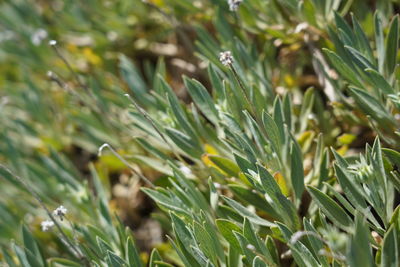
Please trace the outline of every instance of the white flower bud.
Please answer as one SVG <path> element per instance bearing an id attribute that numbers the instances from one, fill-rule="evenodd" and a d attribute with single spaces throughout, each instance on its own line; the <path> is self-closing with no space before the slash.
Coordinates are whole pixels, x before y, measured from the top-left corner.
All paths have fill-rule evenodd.
<path id="1" fill-rule="evenodd" d="M 244 0 L 228 0 L 228 3 L 230 11 L 237 11 L 237 10 L 239 6 L 243 1 Z"/>
<path id="2" fill-rule="evenodd" d="M 60 206 L 56 209 L 53 211 L 53 215 L 56 216 L 60 217 L 61 220 L 63 220 L 63 218 L 66 214 L 67 213 L 67 209 L 63 206 L 62 205 Z"/>
<path id="3" fill-rule="evenodd" d="M 233 62 L 233 58 L 230 51 L 224 51 L 226 52 L 221 52 L 220 55 L 219 59 L 221 63 L 225 66 L 231 65 Z"/>

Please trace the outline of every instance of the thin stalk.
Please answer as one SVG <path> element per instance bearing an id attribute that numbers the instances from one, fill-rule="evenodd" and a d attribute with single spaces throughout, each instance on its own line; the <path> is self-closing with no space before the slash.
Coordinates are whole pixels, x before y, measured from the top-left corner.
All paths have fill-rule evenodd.
<path id="1" fill-rule="evenodd" d="M 99 148 L 98 152 L 98 156 L 101 156 L 103 149 L 107 147 L 108 148 L 109 148 L 114 155 L 129 168 L 132 172 L 138 176 L 146 183 L 151 187 L 154 188 L 155 186 L 154 184 L 143 175 L 140 173 L 132 166 L 119 154 L 107 143 L 105 143 Z"/>
<path id="2" fill-rule="evenodd" d="M 232 63 L 227 65 L 229 66 L 229 68 L 232 72 L 242 91 L 242 92 L 244 95 L 247 103 L 250 108 L 253 115 L 256 115 L 252 105 L 251 104 L 250 100 L 248 96 L 244 85 L 241 80 L 241 79 Z"/>
<path id="3" fill-rule="evenodd" d="M 88 90 L 88 87 L 81 82 L 78 75 L 73 69 L 72 67 L 63 55 L 62 55 L 57 46 L 57 44 L 53 39 L 50 44 L 50 45 L 53 49 L 59 58 L 62 60 L 74 77 L 74 78 L 79 85 L 81 87 L 86 90 Z M 55 42 L 52 42 L 53 41 Z"/>
<path id="4" fill-rule="evenodd" d="M 247 103 L 250 109 L 250 113 L 254 116 L 255 120 L 259 126 L 260 126 L 261 130 L 265 136 L 266 137 L 268 137 L 268 135 L 263 125 L 262 120 L 259 115 L 259 114 L 256 113 L 256 111 L 251 103 L 246 91 L 245 87 L 239 75 L 234 67 L 232 63 L 230 64 L 228 64 L 228 65 L 240 87 L 245 97 Z"/>
<path id="5" fill-rule="evenodd" d="M 73 95 L 77 96 L 80 100 L 82 105 L 86 105 L 91 108 L 98 113 L 110 119 L 106 121 L 108 126 L 116 128 L 117 127 L 114 122 L 110 117 L 108 113 L 105 111 L 103 106 L 99 104 L 99 102 L 93 92 L 88 86 L 81 82 L 77 73 L 73 69 L 71 65 L 66 58 L 62 55 L 57 46 L 57 42 L 55 40 L 51 40 L 49 43 L 54 50 L 56 54 L 64 63 L 80 87 L 84 89 L 88 94 L 90 100 L 91 97 L 94 101 L 94 103 L 87 101 L 79 94 L 70 89 L 66 83 L 64 83 L 52 72 L 48 73 L 49 78 L 57 83 L 61 88 L 65 89 Z"/>
<path id="6" fill-rule="evenodd" d="M 76 255 L 83 263 L 86 266 L 90 266 L 88 259 L 84 256 L 81 252 L 70 240 L 63 230 L 61 226 L 47 207 L 44 202 L 35 190 L 21 177 L 15 174 L 8 168 L 2 164 L 0 164 L 0 168 L 1 168 L 7 172 L 15 179 L 36 199 L 39 204 L 45 211 L 60 233 L 63 239 L 73 251 Z"/>

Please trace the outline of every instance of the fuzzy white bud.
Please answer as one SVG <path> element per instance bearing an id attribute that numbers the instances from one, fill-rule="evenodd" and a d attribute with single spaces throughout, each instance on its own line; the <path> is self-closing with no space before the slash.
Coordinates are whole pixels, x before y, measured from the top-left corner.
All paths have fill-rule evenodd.
<path id="1" fill-rule="evenodd" d="M 60 217 L 61 220 L 63 220 L 63 218 L 67 213 L 68 210 L 62 205 L 60 206 L 56 209 L 53 211 L 53 215 L 56 216 Z"/>
<path id="2" fill-rule="evenodd" d="M 238 11 L 236 10 L 240 7 L 238 6 L 244 1 L 242 0 L 228 0 L 228 3 L 230 11 Z"/>
<path id="3" fill-rule="evenodd" d="M 222 52 L 218 55 L 220 56 L 219 59 L 221 63 L 225 66 L 228 66 L 232 64 L 233 62 L 233 57 L 230 51 L 224 51 L 226 52 Z"/>

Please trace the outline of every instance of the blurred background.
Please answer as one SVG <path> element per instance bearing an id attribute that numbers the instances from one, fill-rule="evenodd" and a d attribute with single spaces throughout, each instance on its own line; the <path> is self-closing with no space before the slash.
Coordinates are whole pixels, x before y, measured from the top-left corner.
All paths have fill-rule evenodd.
<path id="1" fill-rule="evenodd" d="M 54 0 L 2 0 L 0 4 L 0 161 L 29 182 L 51 208 L 62 204 L 67 207 L 75 223 L 90 223 L 104 230 L 108 223 L 100 220 L 98 207 L 104 205 L 134 231 L 137 242 L 144 255 L 155 245 L 165 252 L 172 250 L 165 242 L 164 232 L 169 230 L 162 214 L 152 214 L 156 206 L 138 189 L 142 184 L 136 179 L 131 179 L 132 174 L 121 161 L 109 152 L 98 158 L 98 147 L 107 142 L 157 185 L 164 185 L 168 171 L 137 143 L 138 136 L 129 113 L 130 101 L 123 95 L 127 93 L 151 91 L 157 81 L 155 73 L 161 73 L 182 100 L 190 103 L 182 81 L 182 75 L 195 78 L 207 86 L 207 61 L 219 65 L 218 53 L 233 46 L 249 53 L 252 59 L 262 58 L 269 66 L 259 66 L 266 74 L 265 87 L 279 91 L 291 91 L 294 95 L 302 93 L 311 86 L 321 88 L 310 58 L 313 51 L 304 41 L 301 22 L 306 21 L 316 32 L 314 42 L 329 47 L 334 46 L 324 38 L 326 25 L 333 20 L 333 10 L 339 9 L 343 15 L 353 12 L 369 35 L 373 33 L 372 12 L 365 12 L 375 7 L 383 14 L 393 14 L 398 6 L 398 1 L 328 1 L 332 10 L 310 10 L 307 16 L 291 20 L 286 15 L 291 9 L 280 3 L 293 1 L 246 0 L 237 15 L 229 12 L 226 0 L 118 0 L 112 1 L 94 0 L 76 1 Z M 0 179 L 0 244 L 5 247 L 14 239 L 18 242 L 21 223 L 28 225 L 35 236 L 51 245 L 46 254 L 57 255 L 57 247 L 63 246 L 57 239 L 40 231 L 40 222 L 46 217 L 35 201 L 9 174 L 2 172 L 5 179 Z M 368 129 L 360 127 L 337 141 L 347 126 L 346 121 L 334 122 L 327 120 L 318 120 L 325 125 L 318 126 L 329 130 L 324 143 L 346 150 L 359 148 L 374 137 Z M 170 117 L 158 113 L 146 97 L 137 100 L 158 118 L 167 121 Z M 321 116 L 326 116 L 324 106 L 328 97 L 321 92 L 317 97 Z M 250 59 L 238 58 L 243 63 L 251 64 Z M 301 28 L 296 31 L 290 30 L 294 24 Z M 57 45 L 49 46 L 49 40 L 55 40 Z M 109 202 L 101 203 L 102 195 Z M 309 1 L 303 1 L 307 10 Z M 389 18 L 383 18 L 385 26 Z M 362 140 L 358 145 L 356 136 Z"/>

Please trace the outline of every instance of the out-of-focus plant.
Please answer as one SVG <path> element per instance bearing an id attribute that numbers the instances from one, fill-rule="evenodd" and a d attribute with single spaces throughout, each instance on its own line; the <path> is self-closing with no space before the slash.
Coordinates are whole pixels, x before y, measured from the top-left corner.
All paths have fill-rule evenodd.
<path id="1" fill-rule="evenodd" d="M 273 0 L 149 1 L 142 3 L 89 1 L 83 4 L 58 2 L 24 5 L 23 1 L 3 4 L 2 14 L 4 31 L 4 61 L 13 65 L 3 82 L 5 87 L 1 108 L 2 129 L 0 150 L 2 186 L 1 211 L 2 243 L 14 237 L 16 242 L 3 248 L 2 260 L 11 266 L 174 266 L 398 266 L 400 221 L 396 200 L 400 187 L 397 117 L 399 103 L 397 90 L 398 18 L 394 13 L 399 4 L 388 1 L 376 1 L 374 8 L 361 1 Z M 168 239 L 149 254 L 140 254 L 130 231 L 112 210 L 115 193 L 107 176 L 114 171 L 131 177 L 128 183 L 136 185 L 161 208 L 151 216 L 159 222 Z M 32 32 L 28 23 L 21 24 L 22 17 L 41 27 Z M 151 58 L 152 62 L 135 65 L 130 56 L 138 60 Z M 64 34 L 70 31 L 85 32 L 81 37 Z M 51 25 L 48 20 L 55 22 L 51 31 L 42 29 L 42 25 Z M 133 27 L 137 31 L 133 37 L 120 37 L 128 34 Z M 82 165 L 75 162 L 84 158 L 79 152 L 88 157 Z M 28 12 L 27 6 L 38 8 L 35 12 Z M 47 85 L 43 73 L 49 69 Z M 187 95 L 180 93 L 181 86 L 186 89 Z M 100 146 L 99 157 L 93 155 Z M 150 17 L 141 15 L 145 9 Z"/>

